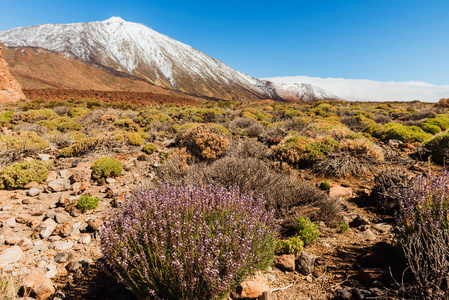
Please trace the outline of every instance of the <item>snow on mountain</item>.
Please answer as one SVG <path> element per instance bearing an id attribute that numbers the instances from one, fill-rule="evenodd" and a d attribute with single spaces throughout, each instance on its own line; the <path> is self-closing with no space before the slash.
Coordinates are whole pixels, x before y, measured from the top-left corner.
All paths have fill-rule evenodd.
<path id="1" fill-rule="evenodd" d="M 313 88 L 302 86 L 293 86 L 300 90 L 291 91 L 292 85 L 284 91 L 285 85 L 272 85 L 268 82 L 256 78 L 235 70 L 223 63 L 189 46 L 157 32 L 141 24 L 128 22 L 119 17 L 113 17 L 107 20 L 100 22 L 65 24 L 46 24 L 0 31 L 0 39 L 7 48 L 32 47 L 42 48 L 55 53 L 64 53 L 70 57 L 109 71 L 115 70 L 130 74 L 160 86 L 193 94 L 228 99 L 255 99 L 268 98 L 279 99 L 279 94 L 300 95 L 318 92 L 317 99 L 326 94 Z"/>

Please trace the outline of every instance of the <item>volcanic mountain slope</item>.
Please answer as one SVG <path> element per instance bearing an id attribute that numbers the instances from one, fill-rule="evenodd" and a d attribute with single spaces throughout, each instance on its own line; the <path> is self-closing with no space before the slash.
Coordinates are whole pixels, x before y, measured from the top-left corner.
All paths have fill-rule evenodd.
<path id="1" fill-rule="evenodd" d="M 115 75 L 94 67 L 75 59 L 73 59 L 64 54 L 58 54 L 39 48 L 17 48 L 4 50 L 4 58 L 9 64 L 12 74 L 22 85 L 23 89 L 35 89 L 56 88 L 88 90 L 119 91 L 152 92 L 158 92 L 163 93 L 164 89 L 142 80 L 136 80 L 137 78 L 121 72 L 115 72 Z"/>
<path id="2" fill-rule="evenodd" d="M 44 85 L 62 88 L 71 87 L 64 79 L 68 74 L 63 72 L 64 68 L 59 68 L 59 62 L 68 65 L 61 60 L 67 59 L 72 65 L 76 65 L 69 58 L 78 60 L 115 76 L 126 74 L 132 80 L 138 78 L 159 86 L 191 94 L 226 99 L 238 99 L 255 100 L 267 98 L 281 100 L 280 94 L 284 93 L 282 85 L 275 86 L 270 82 L 258 79 L 235 70 L 223 63 L 187 45 L 159 33 L 141 24 L 127 22 L 117 16 L 101 22 L 66 24 L 46 24 L 0 31 L 0 39 L 9 49 L 26 48 L 40 48 L 49 51 L 34 50 L 37 55 L 21 50 L 8 56 L 13 70 L 27 87 L 32 88 Z M 114 90 L 122 90 L 126 83 L 110 83 L 113 78 L 98 74 L 90 69 L 79 70 L 77 66 L 77 73 L 96 78 L 100 77 L 104 79 L 93 81 L 89 89 L 102 89 L 104 84 Z M 24 52 L 32 60 L 37 60 L 35 64 L 45 66 L 49 71 L 35 70 L 28 66 L 20 66 L 15 60 Z M 130 90 L 143 88 L 142 83 L 127 83 Z M 289 100 L 300 101 L 303 99 L 291 99 L 292 92 L 288 90 Z M 301 95 L 308 92 L 297 91 L 292 94 Z M 327 99 L 317 94 L 313 99 Z M 29 77 L 42 80 L 38 84 Z M 79 84 L 77 88 L 85 88 L 84 84 Z M 58 62 L 53 62 L 48 57 L 52 57 Z M 49 54 L 63 54 L 58 57 Z"/>

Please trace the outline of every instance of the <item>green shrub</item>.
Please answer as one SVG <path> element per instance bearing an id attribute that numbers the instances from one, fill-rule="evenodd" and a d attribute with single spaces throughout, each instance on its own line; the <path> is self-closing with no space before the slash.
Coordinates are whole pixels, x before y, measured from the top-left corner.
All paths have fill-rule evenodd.
<path id="1" fill-rule="evenodd" d="M 422 126 L 423 131 L 425 131 L 427 133 L 433 134 L 433 135 L 438 133 L 442 131 L 440 127 L 436 125 L 428 124 L 424 124 L 423 128 Z"/>
<path id="2" fill-rule="evenodd" d="M 73 109 L 72 107 L 68 113 L 69 116 L 73 118 L 79 117 L 87 114 L 91 111 L 90 110 L 86 108 L 80 107 L 74 107 Z"/>
<path id="3" fill-rule="evenodd" d="M 329 190 L 330 188 L 330 184 L 325 180 L 321 182 L 320 185 L 320 189 L 323 190 Z"/>
<path id="4" fill-rule="evenodd" d="M 317 239 L 319 235 L 318 226 L 312 222 L 311 222 L 309 218 L 299 217 L 298 222 L 298 226 L 299 230 L 297 236 L 301 238 L 301 239 L 304 243 L 305 246 L 309 245 Z"/>
<path id="5" fill-rule="evenodd" d="M 103 157 L 97 160 L 93 163 L 91 167 L 92 171 L 92 178 L 101 184 L 104 184 L 106 179 L 110 177 L 115 177 L 120 175 L 123 170 L 122 163 L 118 160 L 114 158 Z"/>
<path id="6" fill-rule="evenodd" d="M 444 160 L 448 153 L 447 154 L 447 149 L 449 149 L 449 133 L 444 133 L 446 134 L 441 134 L 436 136 L 432 139 L 428 141 L 423 144 L 423 148 L 428 150 L 429 151 L 431 155 L 431 159 L 435 162 L 441 164 L 443 164 Z"/>
<path id="7" fill-rule="evenodd" d="M 367 127 L 364 131 L 374 137 L 384 140 L 396 139 L 407 143 L 422 142 L 431 138 L 433 136 L 423 131 L 420 127 L 414 126 L 405 126 L 401 124 L 397 123 L 389 123 L 383 126 L 381 125 L 372 125 Z"/>
<path id="8" fill-rule="evenodd" d="M 157 149 L 155 145 L 151 143 L 146 144 L 143 148 L 142 151 L 148 154 L 152 154 L 157 151 Z"/>
<path id="9" fill-rule="evenodd" d="M 416 126 L 405 126 L 401 124 L 395 123 L 390 123 L 385 125 L 384 133 L 383 134 L 382 139 L 387 140 L 392 139 L 396 139 L 407 143 L 422 142 L 431 138 L 432 136 L 426 133 L 420 128 Z"/>
<path id="10" fill-rule="evenodd" d="M 342 220 L 340 220 L 336 225 L 336 227 L 338 231 L 338 232 L 343 233 L 347 232 L 349 229 L 349 225 L 345 222 Z"/>
<path id="11" fill-rule="evenodd" d="M 278 240 L 276 246 L 276 252 L 278 255 L 285 254 L 295 254 L 299 253 L 304 250 L 304 241 L 299 236 L 295 236 L 287 239 L 282 240 Z"/>
<path id="12" fill-rule="evenodd" d="M 10 166 L 5 167 L 0 173 L 0 189 L 12 189 L 23 188 L 27 184 L 33 181 L 39 183 L 44 182 L 47 178 L 49 173 L 48 168 L 51 166 L 45 162 L 38 160 L 34 160 L 30 161 L 25 161 L 16 163 Z"/>
<path id="13" fill-rule="evenodd" d="M 87 194 L 80 196 L 77 201 L 77 208 L 81 210 L 83 213 L 87 211 L 88 210 L 93 210 L 97 208 L 98 206 L 99 201 L 97 197 L 94 197 Z"/>
<path id="14" fill-rule="evenodd" d="M 72 121 L 67 121 L 69 122 L 62 122 L 57 125 L 57 129 L 62 132 L 71 131 L 75 131 L 82 130 L 82 126 L 79 124 Z"/>
<path id="15" fill-rule="evenodd" d="M 130 132 L 126 134 L 127 140 L 127 141 L 129 145 L 139 146 L 143 145 L 145 141 L 144 139 L 139 132 Z"/>

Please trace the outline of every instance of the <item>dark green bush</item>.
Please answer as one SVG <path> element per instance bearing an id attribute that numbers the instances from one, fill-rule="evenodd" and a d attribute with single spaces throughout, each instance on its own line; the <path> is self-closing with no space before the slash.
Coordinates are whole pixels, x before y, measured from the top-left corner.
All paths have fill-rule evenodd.
<path id="1" fill-rule="evenodd" d="M 80 196 L 77 202 L 77 208 L 81 210 L 83 213 L 87 211 L 88 210 L 93 210 L 97 208 L 98 206 L 99 201 L 97 197 L 94 197 L 87 194 Z"/>
<path id="2" fill-rule="evenodd" d="M 122 163 L 118 160 L 114 158 L 103 157 L 97 160 L 93 163 L 91 167 L 92 171 L 92 178 L 101 184 L 104 184 L 106 179 L 110 177 L 115 177 L 120 175 L 123 170 Z"/>
<path id="3" fill-rule="evenodd" d="M 444 160 L 448 155 L 449 143 L 449 133 L 445 133 L 445 134 L 438 135 L 423 144 L 423 148 L 429 151 L 431 155 L 431 159 L 435 162 L 439 164 L 443 164 Z"/>
<path id="4" fill-rule="evenodd" d="M 330 188 L 330 184 L 325 180 L 321 182 L 320 185 L 320 189 L 323 190 L 329 190 Z"/>

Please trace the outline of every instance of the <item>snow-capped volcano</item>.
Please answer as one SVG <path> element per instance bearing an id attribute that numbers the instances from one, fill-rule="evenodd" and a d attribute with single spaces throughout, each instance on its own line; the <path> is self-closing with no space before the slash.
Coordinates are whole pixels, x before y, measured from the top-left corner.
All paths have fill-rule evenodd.
<path id="1" fill-rule="evenodd" d="M 189 46 L 157 32 L 141 24 L 128 22 L 119 17 L 113 17 L 107 20 L 100 22 L 65 24 L 47 24 L 17 28 L 0 32 L 0 39 L 7 48 L 20 48 L 25 47 L 42 48 L 55 53 L 64 54 L 70 57 L 111 72 L 123 72 L 140 78 L 160 86 L 193 94 L 228 99 L 258 99 L 265 98 L 280 99 L 281 92 L 276 92 L 277 87 L 282 90 L 281 84 L 274 86 L 267 82 L 235 70 L 223 63 Z M 301 95 L 302 91 L 296 91 L 295 94 Z"/>

